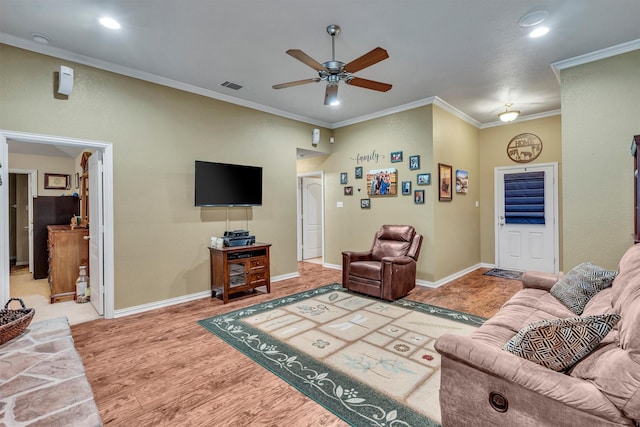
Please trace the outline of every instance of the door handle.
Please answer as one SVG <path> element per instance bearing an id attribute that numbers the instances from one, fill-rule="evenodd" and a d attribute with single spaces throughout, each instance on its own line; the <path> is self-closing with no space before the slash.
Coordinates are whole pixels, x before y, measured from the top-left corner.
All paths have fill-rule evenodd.
<path id="1" fill-rule="evenodd" d="M 86 240 L 90 240 L 91 237 L 89 236 L 83 236 L 83 239 Z"/>

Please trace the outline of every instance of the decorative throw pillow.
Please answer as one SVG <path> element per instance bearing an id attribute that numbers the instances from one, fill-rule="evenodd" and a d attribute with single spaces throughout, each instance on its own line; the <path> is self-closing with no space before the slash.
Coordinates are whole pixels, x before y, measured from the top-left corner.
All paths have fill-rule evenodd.
<path id="1" fill-rule="evenodd" d="M 617 271 L 610 271 L 597 266 L 589 262 L 585 262 L 575 267 L 571 270 L 552 287 L 550 293 L 577 315 L 581 315 L 586 305 L 592 297 L 602 290 L 610 286 L 617 275 Z"/>
<path id="2" fill-rule="evenodd" d="M 609 332 L 613 328 L 620 318 L 619 314 L 603 314 L 591 316 L 562 319 L 544 320 L 533 323 L 523 328 L 509 341 L 504 345 L 502 349 L 523 358 L 556 371 L 563 371 L 568 369 L 591 352 Z"/>

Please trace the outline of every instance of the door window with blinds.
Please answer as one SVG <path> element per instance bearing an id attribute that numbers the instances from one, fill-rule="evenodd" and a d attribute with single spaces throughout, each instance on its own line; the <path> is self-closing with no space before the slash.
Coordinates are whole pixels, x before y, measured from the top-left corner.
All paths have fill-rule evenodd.
<path id="1" fill-rule="evenodd" d="M 529 172 L 509 174 L 504 174 L 504 198 L 505 220 L 506 224 L 545 224 L 545 202 L 544 171 L 538 171 L 534 172 Z"/>

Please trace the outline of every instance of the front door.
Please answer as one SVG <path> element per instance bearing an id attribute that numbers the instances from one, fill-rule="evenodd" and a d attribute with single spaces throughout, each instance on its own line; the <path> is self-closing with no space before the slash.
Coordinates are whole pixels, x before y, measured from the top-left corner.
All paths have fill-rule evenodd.
<path id="1" fill-rule="evenodd" d="M 500 268 L 524 271 L 529 270 L 548 272 L 558 272 L 557 185 L 557 163 L 536 165 L 496 168 L 494 172 L 496 228 L 496 266 Z"/>

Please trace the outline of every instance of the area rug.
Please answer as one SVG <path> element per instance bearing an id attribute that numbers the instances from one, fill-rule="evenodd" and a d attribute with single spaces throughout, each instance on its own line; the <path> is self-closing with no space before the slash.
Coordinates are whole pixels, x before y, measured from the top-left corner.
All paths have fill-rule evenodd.
<path id="1" fill-rule="evenodd" d="M 352 425 L 395 426 L 440 426 L 440 413 L 438 392 L 440 381 L 440 356 L 434 349 L 434 341 L 445 333 L 468 335 L 486 320 L 477 316 L 403 299 L 390 303 L 346 291 L 340 284 L 333 284 L 199 321 L 198 323 L 344 420 Z"/>
<path id="2" fill-rule="evenodd" d="M 493 268 L 482 274 L 486 275 L 503 278 L 517 280 L 521 280 L 523 272 L 518 271 L 510 270 L 495 268 Z"/>

